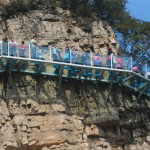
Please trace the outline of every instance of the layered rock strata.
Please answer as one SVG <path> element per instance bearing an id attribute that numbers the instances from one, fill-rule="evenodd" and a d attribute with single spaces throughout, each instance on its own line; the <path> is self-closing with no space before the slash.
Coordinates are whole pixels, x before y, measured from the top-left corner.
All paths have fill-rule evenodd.
<path id="1" fill-rule="evenodd" d="M 147 97 L 142 97 L 139 104 L 135 108 L 131 107 L 137 96 L 126 88 L 117 85 L 113 85 L 112 91 L 109 100 L 107 100 L 109 84 L 98 82 L 81 81 L 68 79 L 69 80 L 63 79 L 60 88 L 58 84 L 59 79 L 55 77 L 48 77 L 40 75 L 27 75 L 19 73 L 12 73 L 11 75 L 6 72 L 5 74 L 1 74 L 0 83 L 0 150 L 149 150 L 150 148 L 150 109 L 150 104 Z M 79 51 L 89 49 L 95 53 L 106 54 L 109 46 L 117 55 L 119 48 L 113 31 L 106 21 L 93 21 L 89 23 L 89 20 L 83 20 L 83 18 L 74 18 L 68 9 L 65 11 L 60 8 L 56 8 L 53 12 L 45 9 L 39 10 L 33 10 L 25 15 L 20 15 L 13 18 L 5 19 L 1 18 L 0 37 L 6 36 L 10 37 L 13 36 L 17 42 L 25 40 L 27 45 L 33 35 L 37 35 L 42 39 L 40 45 L 45 46 L 55 43 L 60 48 L 65 48 L 66 44 L 70 43 L 70 46 L 75 46 Z"/>
<path id="2" fill-rule="evenodd" d="M 60 8 L 56 8 L 55 12 L 51 11 L 51 14 L 48 9 L 47 11 L 46 9 L 40 10 L 35 10 L 31 11 L 26 15 L 20 15 L 15 18 L 8 19 L 4 21 L 5 20 L 1 20 L 0 35 L 1 39 L 4 36 L 10 37 L 14 37 L 15 40 L 19 43 L 23 40 L 25 40 L 27 45 L 30 39 L 35 35 L 39 36 L 41 39 L 41 43 L 40 41 L 39 45 L 46 46 L 49 44 L 47 43 L 54 44 L 54 43 L 60 48 L 65 48 L 66 44 L 69 44 L 70 46 L 74 46 L 80 51 L 84 51 L 88 49 L 94 52 L 102 54 L 107 54 L 108 47 L 110 47 L 116 54 L 118 49 L 119 48 L 113 31 L 106 21 L 93 21 L 85 20 L 82 18 L 73 18 L 71 13 L 69 10 L 65 11 Z"/>
<path id="3" fill-rule="evenodd" d="M 136 97 L 127 89 L 119 87 L 121 86 L 114 85 L 112 90 L 110 99 L 108 101 L 107 98 L 109 85 L 102 83 L 95 83 L 86 81 L 68 80 L 63 79 L 61 84 L 63 88 L 57 86 L 57 78 L 53 77 L 37 76 L 33 76 L 16 73 L 12 75 L 11 83 L 6 82 L 6 75 L 1 75 L 1 82 L 0 91 L 1 95 L 0 106 L 0 150 L 35 150 L 39 149 L 44 150 L 50 150 L 54 149 L 63 150 L 115 150 L 150 150 L 150 128 L 149 107 L 150 103 L 146 97 L 142 97 L 140 104 L 135 108 L 131 107 Z M 61 88 L 60 92 L 58 93 L 59 88 Z"/>

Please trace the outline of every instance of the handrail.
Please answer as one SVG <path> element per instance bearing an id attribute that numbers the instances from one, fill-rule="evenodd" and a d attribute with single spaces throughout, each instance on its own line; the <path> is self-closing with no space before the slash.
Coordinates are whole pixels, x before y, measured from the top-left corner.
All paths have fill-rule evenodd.
<path id="1" fill-rule="evenodd" d="M 100 69 L 110 70 L 128 72 L 133 72 L 139 76 L 145 79 L 149 80 L 148 77 L 150 73 L 149 73 L 147 64 L 144 65 L 145 68 L 142 68 L 143 70 L 145 69 L 145 76 L 140 75 L 139 73 L 132 70 L 132 67 L 134 63 L 132 59 L 132 57 L 124 57 L 111 55 L 109 56 L 96 54 L 94 53 L 74 51 L 70 49 L 68 52 L 63 50 L 61 50 L 51 47 L 45 47 L 31 46 L 31 44 L 30 44 L 27 46 L 23 45 L 11 44 L 3 42 L 2 43 L 0 46 L 1 52 L 1 57 L 18 59 L 25 60 L 29 60 L 43 62 L 55 63 L 60 65 L 64 64 L 65 65 L 69 63 L 70 66 L 74 66 L 87 68 Z M 17 54 L 15 55 L 11 55 L 13 54 L 12 51 L 15 51 L 14 47 L 18 48 L 18 51 L 16 51 Z M 25 53 L 24 56 L 20 56 L 20 52 L 24 49 Z M 39 58 L 38 56 L 40 52 L 37 51 L 40 49 L 42 54 L 43 60 L 40 56 Z M 98 62 L 98 64 L 95 63 Z M 35 58 L 34 56 L 35 54 Z M 120 64 L 120 68 L 119 66 Z"/>

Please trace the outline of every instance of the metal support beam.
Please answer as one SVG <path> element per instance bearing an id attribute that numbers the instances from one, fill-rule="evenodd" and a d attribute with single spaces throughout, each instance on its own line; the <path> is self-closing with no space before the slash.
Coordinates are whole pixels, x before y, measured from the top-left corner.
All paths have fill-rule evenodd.
<path id="1" fill-rule="evenodd" d="M 107 101 L 108 99 L 109 101 L 110 93 L 111 95 L 111 90 L 113 85 L 113 81 L 116 74 L 116 72 L 113 72 L 113 74 L 110 80 L 110 85 L 108 91 Z"/>
<path id="2" fill-rule="evenodd" d="M 58 78 L 58 82 L 57 87 L 58 85 L 58 91 L 56 96 L 56 100 L 60 99 L 59 98 L 60 93 L 61 89 L 62 76 L 64 67 L 64 65 L 62 65 L 59 71 Z"/>
<path id="3" fill-rule="evenodd" d="M 84 69 L 85 68 L 81 68 L 81 70 L 79 74 L 79 79 L 81 79 Z"/>
<path id="4" fill-rule="evenodd" d="M 106 70 L 101 70 L 100 74 L 101 74 L 99 78 L 99 80 L 100 82 L 102 78 L 105 71 Z"/>
<path id="5" fill-rule="evenodd" d="M 58 77 L 59 79 L 62 78 L 62 77 L 64 66 L 62 65 L 59 71 Z"/>
<path id="6" fill-rule="evenodd" d="M 39 67 L 40 69 L 39 68 L 38 73 L 42 72 L 43 66 L 44 68 L 44 63 L 41 63 Z"/>
<path id="7" fill-rule="evenodd" d="M 124 83 L 128 81 L 129 80 L 133 79 L 134 77 L 134 75 L 130 75 L 130 76 L 123 80 L 122 83 Z"/>
<path id="8" fill-rule="evenodd" d="M 118 81 L 118 83 L 122 83 L 123 73 L 121 73 L 120 78 Z"/>
<path id="9" fill-rule="evenodd" d="M 21 59 L 18 65 L 17 71 L 19 71 L 20 72 L 22 67 L 23 61 Z"/>
<path id="10" fill-rule="evenodd" d="M 147 86 L 144 87 L 144 88 L 140 93 L 135 101 L 134 100 L 133 107 L 137 104 L 137 103 L 141 97 L 144 93 L 147 88 Z"/>
<path id="11" fill-rule="evenodd" d="M 29 65 L 29 61 L 26 61 L 24 67 L 25 68 L 21 70 L 25 70 Z"/>
<path id="12" fill-rule="evenodd" d="M 9 67 L 9 71 L 8 69 L 9 73 L 8 86 L 11 87 L 12 87 L 12 67 L 13 59 L 9 59 L 9 65 L 8 63 Z"/>
<path id="13" fill-rule="evenodd" d="M 139 87 L 136 91 L 137 92 L 146 87 L 147 87 L 148 83 L 147 82 L 145 83 Z"/>
<path id="14" fill-rule="evenodd" d="M 150 79 L 146 78 L 143 76 L 131 70 L 120 69 L 103 67 L 89 66 L 84 65 L 80 64 L 73 64 L 71 63 L 69 64 L 65 62 L 55 62 L 50 59 L 51 60 L 47 60 L 33 59 L 31 57 L 27 58 L 4 55 L 0 58 L 4 60 L 4 65 L 1 65 L 3 70 L 9 72 L 10 76 L 11 75 L 11 71 L 16 70 L 14 71 L 28 72 L 32 72 L 33 68 L 31 68 L 33 63 L 38 62 L 39 64 L 37 71 L 33 72 L 36 74 L 38 73 L 42 74 L 46 74 L 52 76 L 56 76 L 57 75 L 59 79 L 58 82 L 58 86 L 62 85 L 61 84 L 62 77 L 69 78 L 86 79 L 81 77 L 83 77 L 83 73 L 85 69 L 99 69 L 101 73 L 100 78 L 99 76 L 96 80 L 92 78 L 88 78 L 88 80 L 100 82 L 105 82 L 110 83 L 110 85 L 108 91 L 108 99 L 109 99 L 112 88 L 114 81 L 114 77 L 117 73 L 120 77 L 121 78 L 117 78 L 117 82 L 114 83 L 116 83 L 124 85 L 130 89 L 131 89 L 141 93 L 146 87 L 147 89 L 148 84 L 150 84 Z M 68 65 L 74 68 L 79 68 L 80 72 L 79 71 L 78 76 L 67 76 L 63 75 L 63 72 L 64 66 L 68 66 Z M 46 64 L 55 64 L 61 67 L 59 68 L 58 69 L 59 73 L 54 75 L 55 74 L 49 73 L 48 74 L 49 69 L 48 71 L 43 71 L 43 66 L 46 66 Z M 139 83 L 137 87 L 135 90 L 135 83 L 132 84 L 132 80 L 134 83 L 138 77 L 144 84 L 140 86 L 139 85 L 140 85 Z M 110 71 L 109 77 L 111 77 L 108 80 L 104 79 L 102 79 L 105 72 L 106 71 Z M 12 60 L 17 60 L 16 63 L 12 63 L 15 62 Z M 5 66 L 5 62 L 6 60 L 6 64 Z M 143 91 L 142 95 L 143 93 L 146 95 Z M 17 66 L 18 68 L 15 67 Z"/>

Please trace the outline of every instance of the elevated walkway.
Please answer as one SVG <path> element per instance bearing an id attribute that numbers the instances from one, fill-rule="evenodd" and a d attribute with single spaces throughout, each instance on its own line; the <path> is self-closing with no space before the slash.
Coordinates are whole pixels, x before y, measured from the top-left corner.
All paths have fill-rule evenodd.
<path id="1" fill-rule="evenodd" d="M 108 100 L 110 96 L 113 85 L 114 83 L 121 87 L 125 87 L 129 89 L 133 92 L 137 93 L 137 98 L 134 103 L 135 105 L 139 101 L 141 96 L 144 95 L 150 99 L 150 82 L 148 70 L 148 66 L 143 64 L 143 69 L 145 72 L 145 77 L 139 73 L 132 71 L 132 66 L 134 65 L 134 61 L 130 58 L 126 57 L 104 56 L 95 54 L 90 52 L 85 53 L 71 50 L 69 51 L 59 50 L 56 52 L 57 58 L 53 53 L 53 49 L 50 47 L 34 47 L 34 49 L 27 46 L 10 45 L 4 46 L 3 44 L 0 48 L 0 73 L 9 72 L 19 72 L 29 74 L 45 75 L 50 76 L 54 76 L 58 77 L 60 86 L 62 78 L 69 78 L 77 80 L 88 80 L 94 82 L 103 82 L 109 84 L 108 93 Z M 119 67 L 116 66 L 120 62 L 117 60 L 121 59 L 122 65 Z M 98 61 L 102 63 L 96 63 L 96 58 L 99 57 Z M 35 52 L 33 56 L 33 51 Z M 116 63 L 114 60 L 115 57 Z"/>

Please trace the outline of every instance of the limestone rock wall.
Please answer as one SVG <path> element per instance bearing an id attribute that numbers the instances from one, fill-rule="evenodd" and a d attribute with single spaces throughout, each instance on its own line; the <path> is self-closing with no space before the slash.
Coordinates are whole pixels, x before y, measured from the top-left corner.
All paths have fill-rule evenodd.
<path id="1" fill-rule="evenodd" d="M 128 91 L 128 89 L 122 88 L 114 84 L 110 99 L 108 101 L 107 98 L 109 85 L 99 82 L 100 83 L 95 83 L 87 81 L 67 80 L 63 79 L 60 87 L 58 87 L 58 80 L 56 77 L 34 76 L 12 73 L 11 84 L 8 80 L 9 76 L 6 74 L 1 76 L 1 80 L 0 93 L 1 97 L 0 102 L 0 150 L 54 150 L 52 149 L 61 150 L 136 150 L 150 150 L 150 123 L 150 112 L 149 107 L 150 103 L 146 97 L 142 97 L 140 101 L 140 105 L 135 108 L 132 107 L 132 104 L 135 99 L 135 95 Z"/>
<path id="2" fill-rule="evenodd" d="M 50 77 L 35 75 L 28 75 L 16 73 L 8 74 L 8 72 L 0 75 L 0 150 L 150 150 L 150 104 L 147 97 L 142 97 L 139 105 L 133 109 L 132 104 L 138 95 L 135 95 L 123 87 L 115 85 L 114 84 L 109 101 L 107 100 L 109 84 L 105 84 L 100 82 L 96 83 L 87 81 L 69 80 L 63 79 L 60 87 L 58 87 L 59 78 L 54 77 Z M 106 21 L 97 21 L 89 22 L 89 20 L 83 20 L 83 18 L 74 18 L 68 9 L 65 11 L 60 8 L 56 8 L 55 10 L 50 10 L 44 9 L 31 11 L 25 15 L 21 15 L 11 18 L 5 20 L 0 17 L 0 39 L 4 36 L 10 37 L 13 36 L 18 43 L 23 40 L 25 40 L 27 45 L 33 35 L 37 35 L 42 39 L 40 45 L 48 46 L 48 42 L 51 44 L 56 43 L 59 48 L 64 48 L 66 44 L 77 47 L 78 50 L 85 51 L 87 48 L 94 52 L 102 54 L 106 54 L 109 46 L 117 55 L 119 47 L 113 31 Z"/>
<path id="3" fill-rule="evenodd" d="M 19 43 L 23 40 L 25 40 L 27 45 L 30 39 L 35 35 L 39 36 L 41 38 L 41 42 L 38 44 L 41 45 L 47 46 L 49 42 L 51 44 L 55 43 L 60 48 L 65 48 L 66 44 L 70 43 L 68 44 L 71 46 L 75 46 L 78 50 L 82 51 L 87 50 L 87 48 L 94 52 L 102 54 L 107 54 L 108 46 L 116 53 L 117 53 L 119 47 L 115 38 L 114 32 L 108 24 L 107 22 L 103 21 L 90 21 L 79 17 L 79 18 L 72 17 L 71 11 L 67 10 L 65 11 L 60 8 L 56 8 L 56 11 L 48 10 L 44 8 L 45 9 L 39 10 L 33 10 L 28 13 L 25 15 L 20 15 L 14 18 L 7 19 L 5 20 L 1 20 L 0 33 L 0 38 L 4 37 L 2 36 L 14 37 L 17 42 Z"/>

